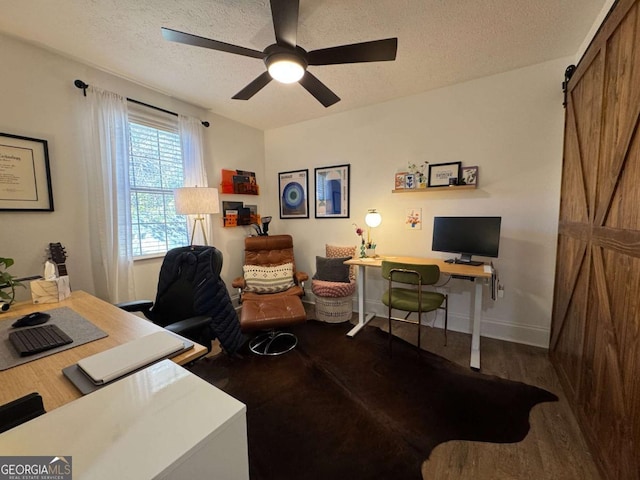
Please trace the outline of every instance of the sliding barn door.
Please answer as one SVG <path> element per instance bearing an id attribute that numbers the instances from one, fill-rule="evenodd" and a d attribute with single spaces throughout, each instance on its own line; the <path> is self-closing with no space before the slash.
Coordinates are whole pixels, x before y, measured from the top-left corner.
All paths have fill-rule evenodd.
<path id="1" fill-rule="evenodd" d="M 640 479 L 640 116 L 640 0 L 619 0 L 608 16 L 569 82 L 566 112 L 564 155 L 551 346 L 551 357 L 595 458 L 606 479 Z"/>

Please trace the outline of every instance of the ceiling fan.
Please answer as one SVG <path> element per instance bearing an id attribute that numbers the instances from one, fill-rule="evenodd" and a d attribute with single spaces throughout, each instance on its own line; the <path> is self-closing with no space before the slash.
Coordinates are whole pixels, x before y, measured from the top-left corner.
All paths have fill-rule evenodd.
<path id="1" fill-rule="evenodd" d="M 297 81 L 323 105 L 329 107 L 341 99 L 306 69 L 310 64 L 314 66 L 396 60 L 397 37 L 314 50 L 309 52 L 297 45 L 297 30 L 299 11 L 299 0 L 270 0 L 271 9 L 276 39 L 276 43 L 268 46 L 262 51 L 255 50 L 162 27 L 162 35 L 167 40 L 260 59 L 265 62 L 267 70 L 231 98 L 247 101 L 273 79 L 285 83 L 293 83 Z"/>

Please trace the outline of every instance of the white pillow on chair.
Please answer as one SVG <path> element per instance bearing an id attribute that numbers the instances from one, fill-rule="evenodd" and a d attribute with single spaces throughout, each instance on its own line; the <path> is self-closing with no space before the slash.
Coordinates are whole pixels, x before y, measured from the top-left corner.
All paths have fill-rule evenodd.
<path id="1" fill-rule="evenodd" d="M 256 293 L 276 293 L 288 290 L 295 285 L 293 277 L 293 263 L 288 263 L 280 265 L 274 266 L 243 265 L 244 278 L 246 283 L 245 291 Z"/>

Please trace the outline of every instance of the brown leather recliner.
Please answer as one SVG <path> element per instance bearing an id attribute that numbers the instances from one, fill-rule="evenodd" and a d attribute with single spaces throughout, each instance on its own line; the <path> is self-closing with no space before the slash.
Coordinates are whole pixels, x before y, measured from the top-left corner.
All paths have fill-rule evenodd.
<path id="1" fill-rule="evenodd" d="M 292 263 L 293 269 L 293 280 L 294 284 L 291 288 L 275 293 L 269 293 L 269 295 L 280 296 L 295 295 L 299 297 L 304 296 L 304 282 L 308 280 L 308 274 L 296 271 L 293 247 L 293 241 L 291 235 L 277 235 L 273 236 L 267 236 L 245 237 L 245 255 L 244 266 L 251 265 L 267 267 L 272 267 Z M 246 291 L 247 283 L 244 275 L 233 280 L 232 287 L 239 289 L 240 299 L 240 303 L 250 299 L 256 300 L 265 298 L 263 293 L 259 293 L 250 291 Z"/>
<path id="2" fill-rule="evenodd" d="M 264 355 L 278 355 L 293 349 L 297 343 L 296 337 L 291 333 L 274 330 L 306 321 L 306 314 L 301 298 L 304 294 L 304 282 L 308 280 L 308 274 L 296 270 L 293 249 L 293 241 L 291 235 L 277 235 L 273 236 L 245 237 L 245 259 L 243 269 L 244 275 L 233 280 L 232 286 L 238 289 L 242 310 L 240 318 L 241 330 L 245 332 L 260 330 L 268 330 L 268 332 L 251 339 L 250 347 L 253 352 Z"/>

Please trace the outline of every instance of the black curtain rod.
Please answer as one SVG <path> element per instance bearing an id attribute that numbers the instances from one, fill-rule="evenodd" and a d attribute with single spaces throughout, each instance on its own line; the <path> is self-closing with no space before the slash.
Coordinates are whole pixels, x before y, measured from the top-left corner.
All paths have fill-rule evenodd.
<path id="1" fill-rule="evenodd" d="M 178 114 L 174 112 L 158 107 L 130 98 L 126 98 L 127 101 L 143 106 L 159 111 L 175 116 L 178 116 Z M 86 96 L 86 89 L 90 86 L 81 80 L 75 80 L 74 85 L 78 88 L 83 90 L 83 95 Z M 200 121 L 203 126 L 208 128 L 211 124 L 207 121 Z"/>

